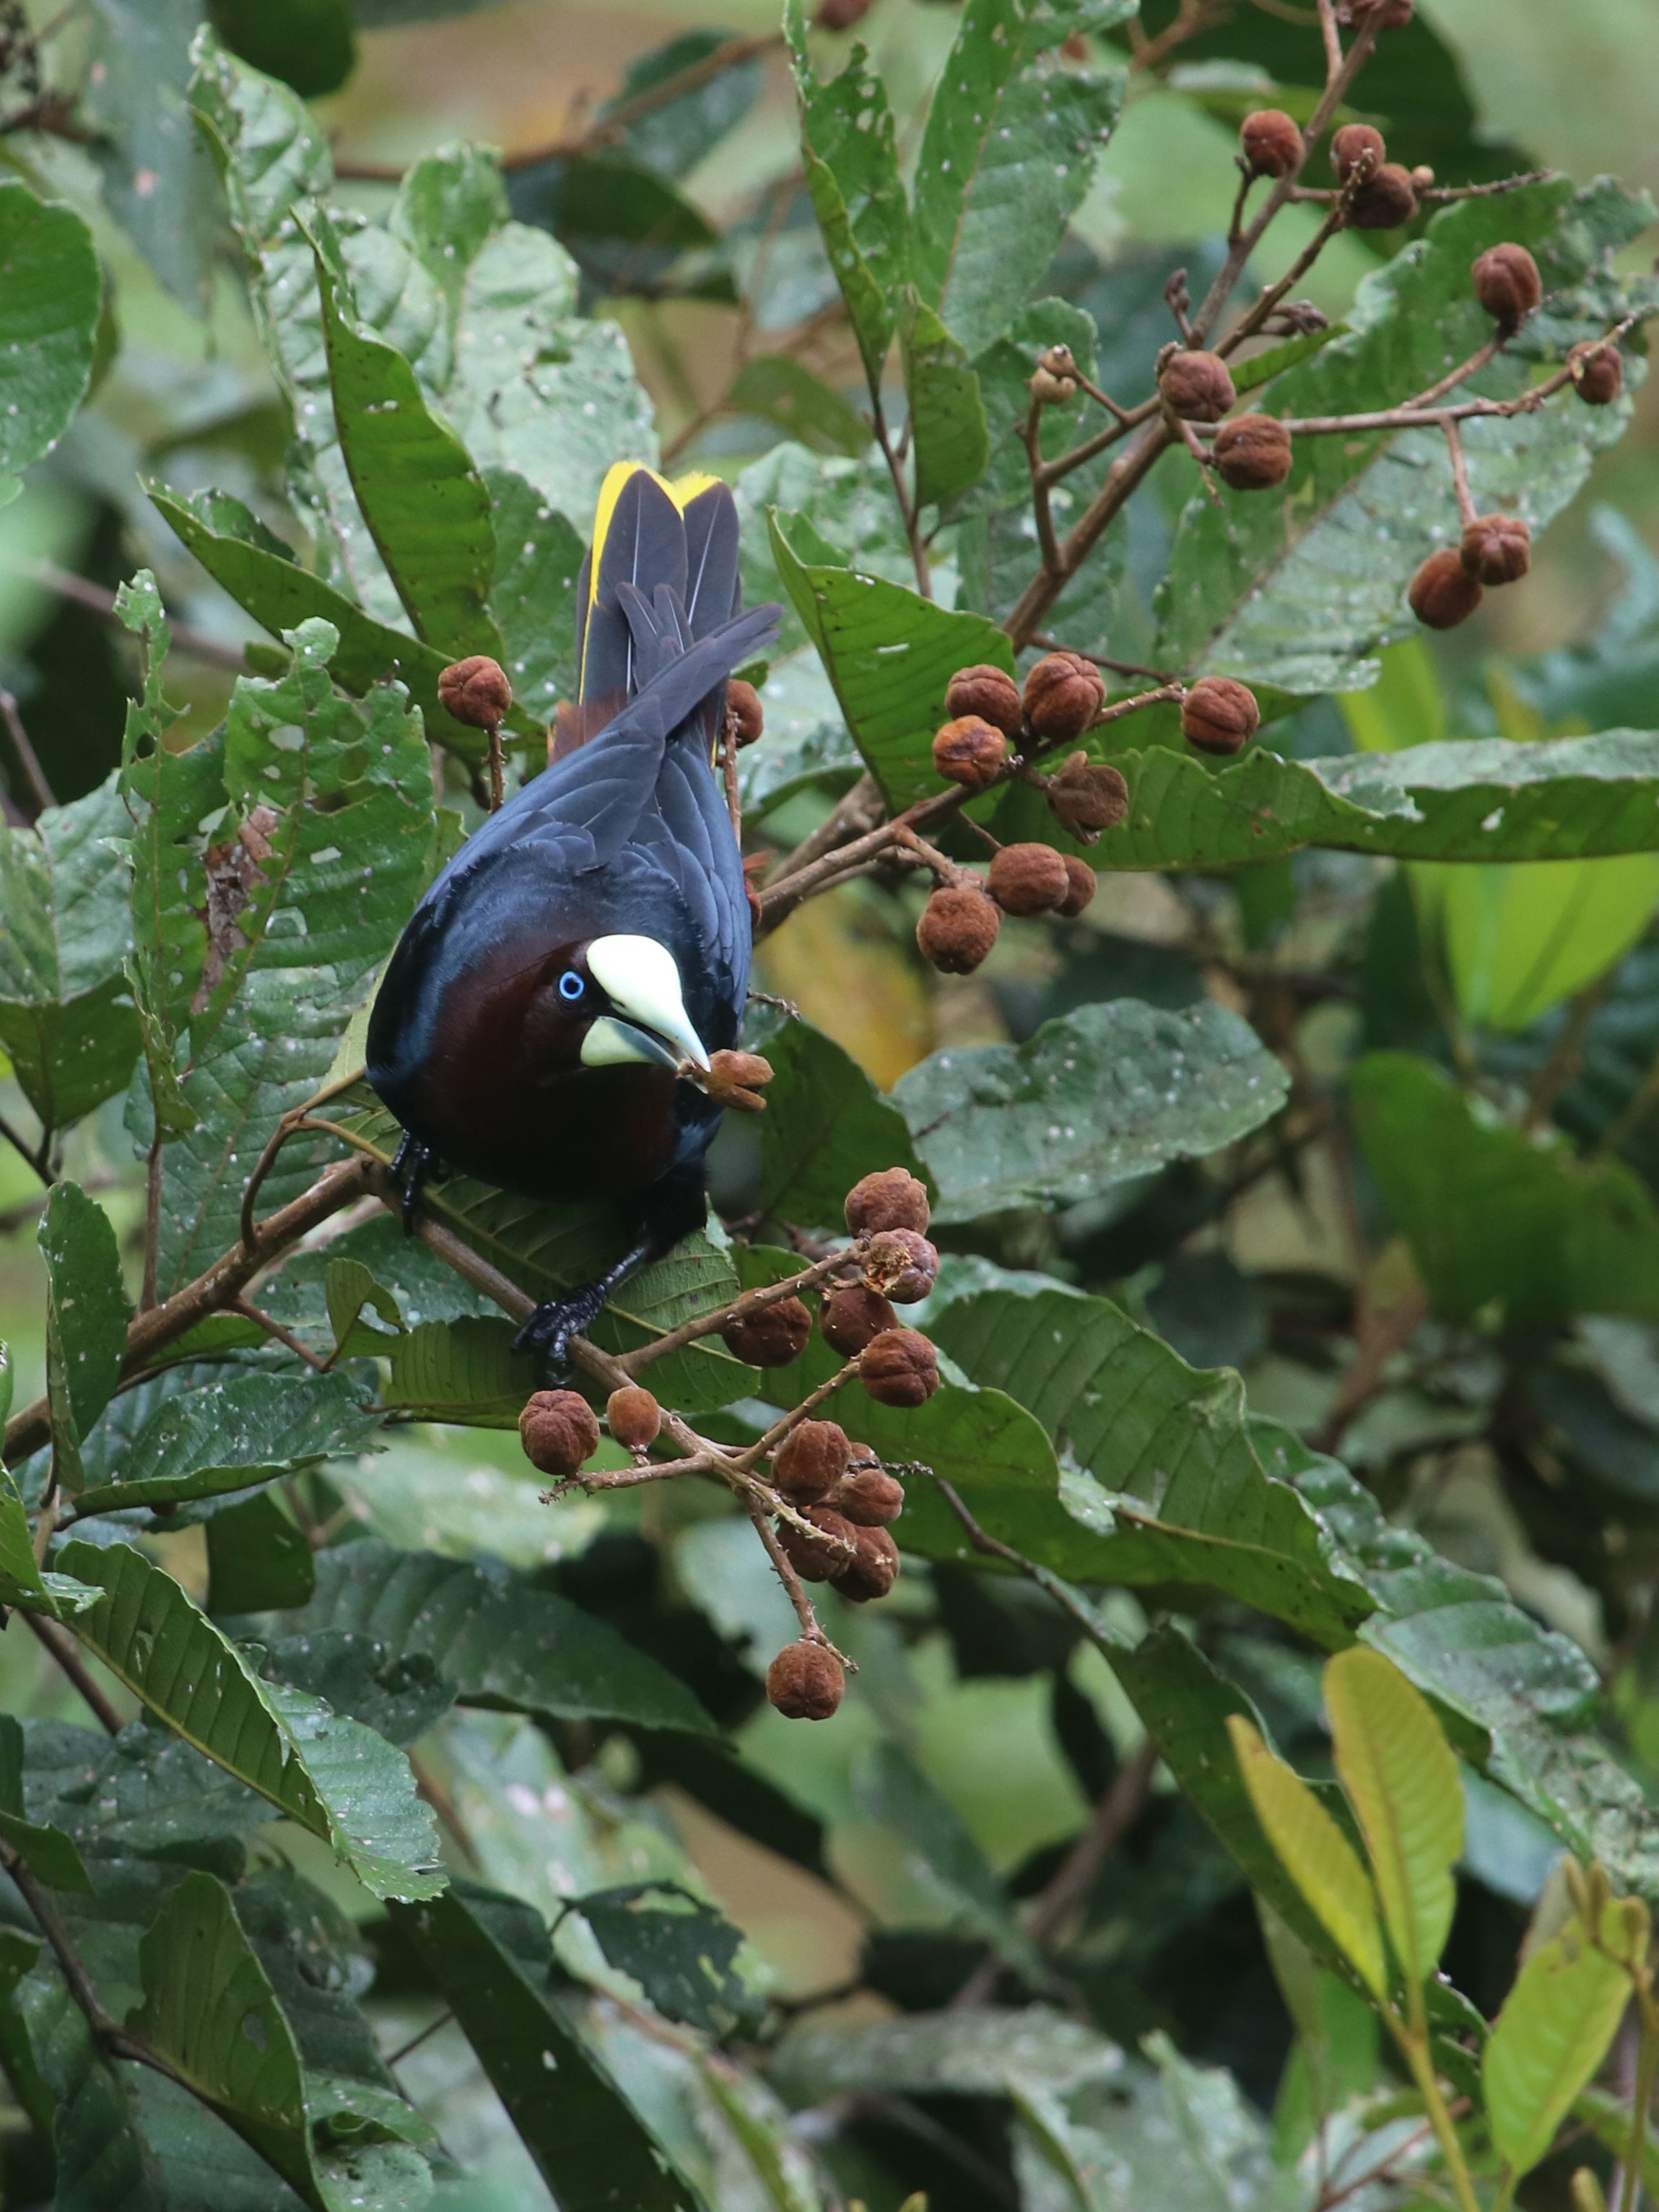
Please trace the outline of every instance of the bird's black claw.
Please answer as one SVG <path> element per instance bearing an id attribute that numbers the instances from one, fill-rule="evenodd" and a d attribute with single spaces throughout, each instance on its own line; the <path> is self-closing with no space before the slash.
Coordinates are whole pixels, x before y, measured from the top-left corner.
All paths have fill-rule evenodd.
<path id="1" fill-rule="evenodd" d="M 400 1215 L 405 1235 L 412 1233 L 416 1212 L 425 1182 L 437 1167 L 436 1157 L 430 1148 L 405 1131 L 391 1165 L 390 1176 L 400 1195 Z"/>
<path id="2" fill-rule="evenodd" d="M 513 1350 L 537 1355 L 547 1382 L 561 1384 L 569 1373 L 568 1346 L 572 1338 L 586 1333 L 603 1309 L 609 1286 L 602 1281 L 582 1285 L 562 1298 L 549 1300 L 537 1308 L 514 1338 Z"/>

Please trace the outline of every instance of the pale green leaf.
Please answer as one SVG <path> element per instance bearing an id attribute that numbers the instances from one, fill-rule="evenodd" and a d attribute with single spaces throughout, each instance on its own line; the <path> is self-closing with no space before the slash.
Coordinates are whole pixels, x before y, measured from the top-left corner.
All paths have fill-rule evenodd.
<path id="1" fill-rule="evenodd" d="M 1528 1956 L 1493 2027 L 1483 2055 L 1482 2083 L 1494 2144 L 1510 2168 L 1523 2175 L 1544 2158 L 1563 2119 L 1605 2057 L 1632 1994 L 1627 1969 L 1589 1940 L 1587 1930 L 1576 1922 Z"/>

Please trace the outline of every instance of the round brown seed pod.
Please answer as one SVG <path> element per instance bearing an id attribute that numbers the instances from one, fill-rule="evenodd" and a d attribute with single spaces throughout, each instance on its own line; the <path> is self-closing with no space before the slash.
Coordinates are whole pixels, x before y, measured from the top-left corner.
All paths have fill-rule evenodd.
<path id="1" fill-rule="evenodd" d="M 1260 709 L 1254 693 L 1243 683 L 1223 677 L 1203 678 L 1190 688 L 1182 705 L 1182 734 L 1199 750 L 1215 756 L 1229 756 L 1242 750 L 1260 727 Z"/>
<path id="2" fill-rule="evenodd" d="M 1057 378 L 1075 383 L 1079 374 L 1072 349 L 1062 343 L 1048 347 L 1038 357 L 1038 366 Z"/>
<path id="3" fill-rule="evenodd" d="M 1068 884 L 1067 896 L 1056 910 L 1061 919 L 1073 919 L 1085 910 L 1097 894 L 1097 879 L 1095 871 L 1078 855 L 1066 855 L 1065 859 Z"/>
<path id="4" fill-rule="evenodd" d="M 1068 404 L 1076 397 L 1076 380 L 1056 376 L 1045 368 L 1039 367 L 1029 379 L 1029 388 L 1033 397 L 1042 405 L 1050 405 Z"/>
<path id="5" fill-rule="evenodd" d="M 1574 387 L 1580 399 L 1591 405 L 1609 405 L 1621 395 L 1626 380 L 1622 355 L 1616 343 L 1591 343 L 1574 347 L 1568 357 Z"/>
<path id="6" fill-rule="evenodd" d="M 1477 300 L 1503 332 L 1513 332 L 1540 305 L 1542 296 L 1541 276 L 1533 255 L 1524 247 L 1516 243 L 1502 243 L 1486 250 L 1473 263 L 1471 272 Z"/>
<path id="7" fill-rule="evenodd" d="M 1522 518 L 1500 514 L 1478 518 L 1464 528 L 1459 553 L 1463 567 L 1484 586 L 1500 586 L 1524 577 L 1530 568 L 1531 536 L 1528 526 Z"/>
<path id="8" fill-rule="evenodd" d="M 1081 655 L 1065 650 L 1048 653 L 1033 665 L 1024 679 L 1023 702 L 1025 720 L 1037 737 L 1050 740 L 1075 738 L 1090 727 L 1105 703 L 1106 686 L 1099 671 Z"/>
<path id="9" fill-rule="evenodd" d="M 855 1542 L 853 1524 L 827 1505 L 817 1504 L 803 1508 L 799 1517 L 810 1526 L 805 1529 L 791 1521 L 781 1518 L 775 1527 L 781 1547 L 803 1580 L 816 1582 L 828 1581 L 839 1571 L 853 1563 L 848 1548 Z"/>
<path id="10" fill-rule="evenodd" d="M 846 1359 L 860 1353 L 877 1337 L 898 1328 L 896 1314 L 888 1300 L 860 1285 L 838 1291 L 823 1300 L 820 1311 L 820 1330 L 826 1342 Z"/>
<path id="11" fill-rule="evenodd" d="M 499 663 L 489 655 L 473 655 L 444 667 L 438 677 L 440 702 L 453 719 L 469 726 L 487 730 L 498 727 L 513 706 L 513 694 L 509 679 Z"/>
<path id="12" fill-rule="evenodd" d="M 1018 737 L 1024 722 L 1020 689 L 1013 678 L 1001 668 L 984 663 L 959 670 L 951 678 L 945 692 L 946 714 L 957 720 L 975 719 L 989 724 L 1010 740 Z"/>
<path id="13" fill-rule="evenodd" d="M 1382 134 L 1370 125 L 1350 124 L 1338 130 L 1333 136 L 1330 147 L 1331 162 L 1339 181 L 1346 185 L 1356 170 L 1363 167 L 1371 174 L 1385 164 L 1388 152 Z"/>
<path id="14" fill-rule="evenodd" d="M 1459 551 L 1446 548 L 1430 556 L 1416 571 L 1408 590 L 1408 601 L 1413 613 L 1427 627 L 1446 630 L 1460 624 L 1477 609 L 1484 595 L 1480 582 L 1465 567 Z"/>
<path id="15" fill-rule="evenodd" d="M 1129 804 L 1128 787 L 1121 771 L 1112 763 L 1091 762 L 1085 753 L 1072 754 L 1060 770 L 1048 780 L 1046 796 L 1049 808 L 1063 828 L 1084 842 L 1093 843 L 1103 830 L 1119 826 L 1127 818 Z"/>
<path id="16" fill-rule="evenodd" d="M 1050 846 L 1036 842 L 1024 842 L 1002 847 L 993 858 L 988 878 L 989 894 L 1006 914 L 1026 916 L 1052 910 L 1061 904 L 1070 887 L 1062 856 Z"/>
<path id="17" fill-rule="evenodd" d="M 843 32 L 854 27 L 865 18 L 872 0 L 820 0 L 814 19 L 816 27 L 830 32 Z"/>
<path id="18" fill-rule="evenodd" d="M 1426 164 L 1417 164 L 1411 168 L 1410 174 L 1414 189 L 1420 194 L 1432 188 L 1437 182 L 1436 173 L 1432 167 Z"/>
<path id="19" fill-rule="evenodd" d="M 915 1303 L 927 1296 L 936 1283 L 939 1267 L 939 1252 L 928 1239 L 914 1230 L 896 1229 L 881 1231 L 872 1237 L 866 1256 L 865 1286 L 895 1304 Z"/>
<path id="20" fill-rule="evenodd" d="M 1352 227 L 1381 230 L 1398 228 L 1413 221 L 1418 210 L 1417 197 L 1409 172 L 1401 164 L 1384 163 L 1356 187 L 1349 207 L 1348 220 Z"/>
<path id="21" fill-rule="evenodd" d="M 1214 353 L 1182 349 L 1172 354 L 1158 378 L 1159 394 L 1174 414 L 1184 419 L 1208 422 L 1218 422 L 1234 404 L 1237 395 L 1226 362 Z"/>
<path id="22" fill-rule="evenodd" d="M 939 729 L 933 741 L 932 756 L 936 772 L 945 780 L 971 790 L 983 789 L 996 779 L 1006 759 L 1009 749 L 1006 736 L 990 720 L 971 714 L 948 721 Z"/>
<path id="23" fill-rule="evenodd" d="M 937 969 L 947 974 L 969 974 L 981 964 L 994 946 L 1000 929 L 1000 914 L 995 904 L 977 887 L 957 886 L 937 889 L 931 895 L 916 927 L 916 942 L 924 957 Z"/>
<path id="24" fill-rule="evenodd" d="M 765 1102 L 761 1093 L 774 1077 L 771 1064 L 760 1055 L 724 1048 L 712 1054 L 708 1067 L 702 1074 L 702 1085 L 708 1097 L 719 1105 L 736 1111 L 750 1113 L 763 1110 Z"/>
<path id="25" fill-rule="evenodd" d="M 810 1310 L 799 1298 L 792 1297 L 732 1317 L 721 1328 L 722 1339 L 734 1356 L 748 1364 L 766 1369 L 785 1366 L 799 1355 L 810 1340 L 811 1320 Z"/>
<path id="26" fill-rule="evenodd" d="M 848 1227 L 855 1234 L 898 1229 L 926 1231 L 932 1214 L 926 1186 L 903 1168 L 896 1167 L 864 1176 L 848 1192 L 843 1206 Z"/>
<path id="27" fill-rule="evenodd" d="M 606 1421 L 614 1439 L 630 1451 L 643 1451 L 656 1439 L 662 1425 L 662 1410 L 652 1392 L 640 1385 L 625 1385 L 612 1392 L 606 1403 Z"/>
<path id="28" fill-rule="evenodd" d="M 531 1463 L 543 1473 L 557 1477 L 573 1476 L 597 1449 L 601 1437 L 598 1418 L 582 1396 L 571 1389 L 539 1390 L 528 1400 L 520 1416 L 519 1427 L 523 1449 Z"/>
<path id="29" fill-rule="evenodd" d="M 762 736 L 764 726 L 763 706 L 755 685 L 734 677 L 728 679 L 726 688 L 726 722 L 737 745 L 741 748 L 752 744 Z"/>
<path id="30" fill-rule="evenodd" d="M 1245 414 L 1221 424 L 1211 449 L 1217 471 L 1231 489 L 1245 491 L 1273 488 L 1285 482 L 1291 469 L 1293 454 L 1291 435 L 1281 422 L 1263 414 Z"/>
<path id="31" fill-rule="evenodd" d="M 933 1395 L 939 1382 L 936 1351 L 929 1340 L 918 1331 L 899 1327 L 874 1338 L 860 1353 L 860 1378 L 868 1395 L 880 1403 L 903 1408 L 917 1407 Z"/>
<path id="32" fill-rule="evenodd" d="M 854 1527 L 854 1531 L 856 1558 L 830 1577 L 841 1596 L 852 1602 L 863 1604 L 888 1595 L 899 1575 L 900 1559 L 896 1546 L 884 1527 Z"/>
<path id="33" fill-rule="evenodd" d="M 852 1447 L 841 1425 L 830 1420 L 805 1420 L 798 1425 L 778 1448 L 773 1461 L 773 1486 L 793 1504 L 811 1505 L 825 1499 L 847 1472 Z"/>
<path id="34" fill-rule="evenodd" d="M 878 1466 L 855 1468 L 842 1478 L 831 1500 L 835 1510 L 857 1527 L 886 1527 L 901 1516 L 905 1503 L 905 1492 L 899 1481 Z"/>
<path id="35" fill-rule="evenodd" d="M 1267 109 L 1252 112 L 1243 118 L 1240 133 L 1242 154 L 1253 175 L 1282 179 L 1293 173 L 1302 162 L 1304 149 L 1303 132 L 1293 118 L 1284 111 Z"/>
<path id="36" fill-rule="evenodd" d="M 767 1695 L 772 1705 L 787 1718 L 821 1721 L 834 1717 L 846 1689 L 843 1667 L 832 1651 L 819 1643 L 804 1638 L 781 1650 L 771 1664 L 767 1677 Z"/>
<path id="37" fill-rule="evenodd" d="M 1413 21 L 1413 0 L 1350 0 L 1348 13 L 1351 24 L 1357 30 L 1374 22 L 1381 31 L 1402 27 Z"/>

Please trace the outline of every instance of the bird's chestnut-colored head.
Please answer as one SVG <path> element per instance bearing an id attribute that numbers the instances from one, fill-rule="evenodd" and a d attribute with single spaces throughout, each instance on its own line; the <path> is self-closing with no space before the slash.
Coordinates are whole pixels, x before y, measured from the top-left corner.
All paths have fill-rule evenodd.
<path id="1" fill-rule="evenodd" d="M 632 1064 L 665 1067 L 681 1073 L 708 1071 L 710 1055 L 685 1010 L 680 970 L 672 953 L 654 938 L 617 933 L 561 945 L 549 961 L 526 1015 L 526 1041 L 538 1063 L 570 1070 Z"/>

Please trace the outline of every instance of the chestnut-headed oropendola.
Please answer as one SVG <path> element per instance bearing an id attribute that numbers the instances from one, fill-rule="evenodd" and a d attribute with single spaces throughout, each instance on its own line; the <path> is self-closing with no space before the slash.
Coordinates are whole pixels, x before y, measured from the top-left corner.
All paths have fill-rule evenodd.
<path id="1" fill-rule="evenodd" d="M 738 523 L 730 489 L 708 477 L 669 484 L 644 467 L 619 463 L 606 477 L 577 594 L 578 702 L 560 731 L 566 750 L 476 831 L 427 892 L 393 952 L 369 1018 L 367 1076 L 407 1133 L 395 1164 L 409 1219 L 423 1174 L 438 1163 L 511 1191 L 551 1201 L 610 1194 L 637 1206 L 631 1246 L 606 1273 L 537 1309 L 516 1340 L 561 1374 L 571 1336 L 586 1329 L 620 1283 L 704 1221 L 707 1157 L 721 1110 L 690 1078 L 737 1040 L 747 996 L 752 928 L 738 843 L 714 763 L 728 676 L 769 641 L 781 611 L 770 605 L 738 615 Z"/>

